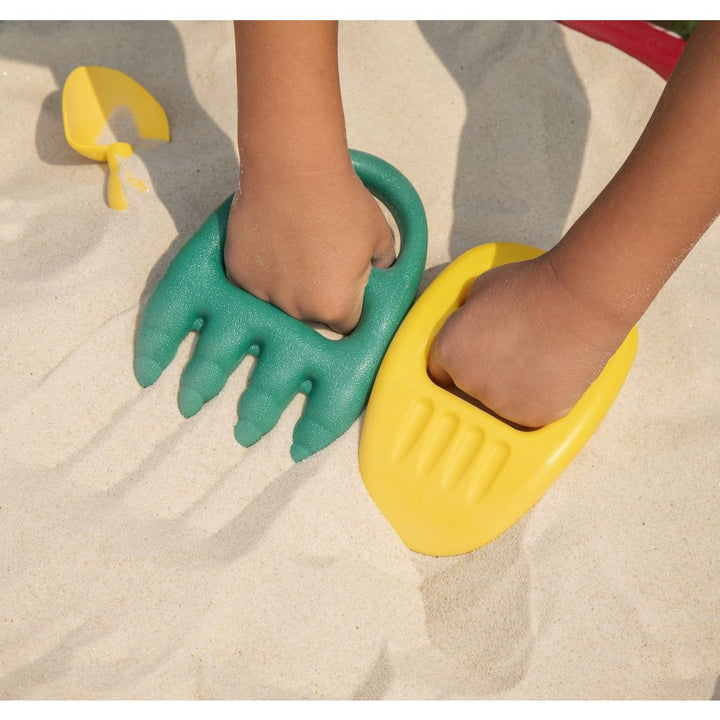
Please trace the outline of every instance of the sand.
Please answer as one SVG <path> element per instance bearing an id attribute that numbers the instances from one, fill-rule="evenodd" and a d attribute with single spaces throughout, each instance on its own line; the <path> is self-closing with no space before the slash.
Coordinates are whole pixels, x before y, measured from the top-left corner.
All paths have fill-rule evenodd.
<path id="1" fill-rule="evenodd" d="M 132 376 L 133 339 L 139 311 L 169 261 L 210 212 L 233 190 L 237 169 L 234 108 L 234 49 L 230 23 L 4 23 L 0 24 L 1 137 L 0 403 L 0 699 L 707 699 L 720 696 L 720 451 L 718 443 L 720 371 L 720 287 L 717 282 L 719 227 L 715 225 L 674 275 L 640 324 L 640 351 L 626 385 L 596 434 L 533 510 L 496 541 L 466 556 L 441 559 L 416 555 L 404 546 L 365 492 L 357 465 L 359 422 L 329 448 L 296 466 L 289 457 L 291 430 L 303 404 L 295 400 L 273 432 L 248 450 L 233 440 L 236 404 L 252 363 L 243 363 L 220 396 L 189 421 L 176 408 L 177 381 L 193 344 L 189 339 L 159 382 L 143 391 Z M 549 249 L 608 181 L 637 139 L 664 86 L 660 77 L 630 57 L 554 23 L 348 22 L 341 26 L 341 68 L 350 145 L 383 156 L 410 177 L 425 202 L 431 232 L 424 286 L 446 263 L 476 243 L 511 239 Z M 147 192 L 130 189 L 128 211 L 110 211 L 103 196 L 108 168 L 77 155 L 64 140 L 59 97 L 65 76 L 81 63 L 121 68 L 151 91 L 169 115 L 173 142 L 137 152 Z"/>

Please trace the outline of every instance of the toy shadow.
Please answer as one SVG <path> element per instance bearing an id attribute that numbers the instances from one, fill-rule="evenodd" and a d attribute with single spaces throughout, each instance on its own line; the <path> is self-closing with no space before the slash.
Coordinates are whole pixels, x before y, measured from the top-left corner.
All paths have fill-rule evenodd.
<path id="1" fill-rule="evenodd" d="M 148 171 L 155 193 L 167 209 L 177 229 L 177 236 L 167 247 L 151 271 L 140 300 L 139 318 L 153 288 L 180 247 L 200 224 L 233 190 L 237 183 L 238 167 L 236 143 L 205 110 L 193 89 L 180 31 L 184 23 L 145 21 L 32 21 L 3 23 L 0 27 L 0 55 L 47 67 L 59 88 L 46 97 L 39 112 L 35 135 L 36 148 L 39 158 L 47 164 L 62 166 L 95 163 L 75 153 L 65 140 L 61 104 L 62 88 L 69 73 L 78 65 L 98 65 L 118 69 L 133 78 L 149 91 L 165 110 L 170 123 L 171 143 L 145 155 L 136 148 Z M 235 67 L 233 58 L 229 58 L 226 70 L 228 76 L 214 79 L 228 86 L 228 103 L 235 108 Z"/>

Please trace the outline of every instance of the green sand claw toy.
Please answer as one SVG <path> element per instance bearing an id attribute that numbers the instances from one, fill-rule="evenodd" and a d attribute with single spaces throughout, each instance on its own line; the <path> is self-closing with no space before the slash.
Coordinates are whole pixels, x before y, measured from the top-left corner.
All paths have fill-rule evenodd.
<path id="1" fill-rule="evenodd" d="M 394 167 L 371 154 L 350 150 L 354 169 L 367 188 L 391 211 L 400 232 L 401 245 L 396 262 L 388 269 L 371 268 L 360 321 L 353 333 L 338 340 L 330 339 L 234 285 L 226 278 L 223 261 L 223 245 L 232 197 L 226 200 L 177 254 L 155 289 L 142 316 L 136 340 L 134 366 L 136 378 L 144 388 L 154 383 L 171 361 L 190 330 L 200 333 L 196 348 L 181 377 L 178 399 L 180 411 L 186 418 L 195 415 L 203 405 L 218 394 L 245 356 L 250 354 L 258 358 L 239 402 L 235 438 L 244 447 L 255 443 L 275 426 L 282 412 L 299 391 L 308 397 L 294 430 L 291 456 L 296 463 L 319 451 L 341 436 L 360 415 L 386 348 L 415 297 L 424 268 L 427 250 L 427 222 L 422 202 L 410 182 Z"/>

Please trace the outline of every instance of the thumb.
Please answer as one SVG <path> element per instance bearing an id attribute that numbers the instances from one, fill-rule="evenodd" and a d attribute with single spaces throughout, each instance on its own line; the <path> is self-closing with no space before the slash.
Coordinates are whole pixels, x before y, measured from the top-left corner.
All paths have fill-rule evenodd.
<path id="1" fill-rule="evenodd" d="M 438 349 L 438 343 L 436 337 L 431 346 L 428 361 L 428 372 L 430 377 L 434 382 L 442 387 L 448 387 L 454 384 L 452 378 L 446 369 L 445 364 L 441 358 L 441 354 Z"/>
<path id="2" fill-rule="evenodd" d="M 372 265 L 379 268 L 388 268 L 395 262 L 396 254 L 394 244 L 394 234 L 391 228 L 387 225 L 386 232 L 381 233 L 374 249 L 372 259 Z"/>

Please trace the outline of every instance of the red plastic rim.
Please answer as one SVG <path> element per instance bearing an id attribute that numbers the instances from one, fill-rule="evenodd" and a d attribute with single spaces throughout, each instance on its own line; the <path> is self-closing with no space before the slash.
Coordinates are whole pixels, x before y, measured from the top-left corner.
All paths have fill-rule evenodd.
<path id="1" fill-rule="evenodd" d="M 645 21 L 558 21 L 562 24 L 597 40 L 607 43 L 640 61 L 658 73 L 665 81 L 669 78 L 686 45 L 686 41 L 671 32 Z"/>

